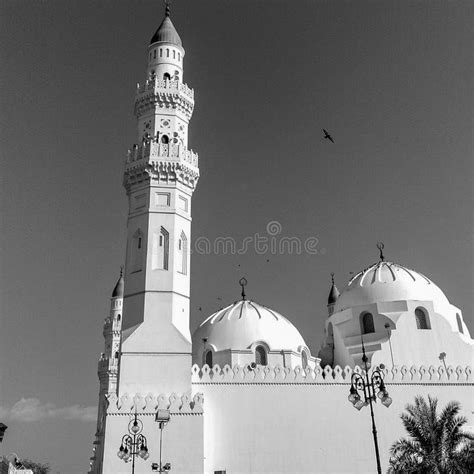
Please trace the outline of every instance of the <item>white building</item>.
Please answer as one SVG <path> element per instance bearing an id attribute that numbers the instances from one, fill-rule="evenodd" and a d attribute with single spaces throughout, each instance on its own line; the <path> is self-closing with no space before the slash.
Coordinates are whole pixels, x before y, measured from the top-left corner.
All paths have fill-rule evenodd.
<path id="1" fill-rule="evenodd" d="M 199 178 L 198 155 L 188 148 L 188 127 L 194 107 L 194 92 L 183 82 L 185 50 L 167 11 L 164 19 L 150 42 L 145 82 L 138 87 L 135 104 L 138 142 L 128 153 L 123 181 L 129 200 L 128 230 L 125 269 L 112 294 L 110 314 L 104 325 L 105 349 L 99 360 L 99 413 L 90 472 L 115 474 L 132 472 L 130 464 L 123 461 L 129 427 L 147 438 L 138 441 L 141 456 L 135 456 L 135 473 L 151 472 L 153 463 L 160 463 L 160 433 L 163 437 L 161 462 L 170 464 L 173 473 L 282 473 L 363 472 L 376 471 L 369 414 L 358 413 L 347 401 L 353 371 L 360 371 L 363 344 L 372 368 L 379 367 L 393 402 L 388 410 L 378 402 L 375 407 L 383 468 L 387 467 L 389 446 L 404 434 L 399 415 L 417 394 L 437 396 L 441 405 L 455 398 L 465 409 L 464 414 L 472 418 L 472 374 L 473 344 L 460 310 L 451 304 L 443 293 L 428 277 L 382 258 L 357 274 L 339 294 L 334 282 L 330 292 L 324 342 L 319 354 L 312 354 L 299 330 L 282 314 L 246 297 L 244 280 L 240 298 L 205 319 L 191 338 L 189 326 L 191 199 Z M 170 416 L 170 421 L 161 425 L 154 420 L 157 412 L 163 417 Z M 449 354 L 448 360 L 439 359 L 441 353 Z"/>

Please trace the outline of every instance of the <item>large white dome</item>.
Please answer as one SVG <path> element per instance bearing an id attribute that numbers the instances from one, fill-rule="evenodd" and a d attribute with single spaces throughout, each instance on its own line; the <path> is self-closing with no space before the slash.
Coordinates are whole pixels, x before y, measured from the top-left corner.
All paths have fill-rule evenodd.
<path id="1" fill-rule="evenodd" d="M 380 261 L 361 271 L 352 278 L 345 289 L 341 293 L 335 305 L 335 312 L 358 306 L 381 302 L 409 300 L 432 301 L 436 307 L 444 307 L 451 305 L 441 289 L 425 276 L 418 272 L 406 268 L 398 264 L 384 261 Z"/>
<path id="2" fill-rule="evenodd" d="M 248 349 L 256 342 L 265 342 L 271 351 L 284 350 L 301 351 L 301 347 L 308 347 L 299 332 L 288 319 L 272 309 L 250 300 L 242 299 L 214 313 L 203 322 L 193 334 L 193 344 L 200 344 L 203 340 L 216 351 L 227 350 L 243 350 Z"/>

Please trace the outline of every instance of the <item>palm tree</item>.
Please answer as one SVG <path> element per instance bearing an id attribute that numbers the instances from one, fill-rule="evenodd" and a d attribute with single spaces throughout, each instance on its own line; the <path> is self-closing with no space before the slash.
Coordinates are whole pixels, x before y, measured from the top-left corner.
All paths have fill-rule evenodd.
<path id="1" fill-rule="evenodd" d="M 409 404 L 405 407 L 408 414 L 402 413 L 401 418 L 404 426 L 410 436 L 410 440 L 403 438 L 395 442 L 390 449 L 391 456 L 390 461 L 389 473 L 416 473 L 420 474 L 431 473 L 439 474 L 464 473 L 474 473 L 474 435 L 460 430 L 467 420 L 464 416 L 458 416 L 460 409 L 460 403 L 455 401 L 449 402 L 438 416 L 437 411 L 438 399 L 428 396 L 428 402 L 421 396 L 416 396 L 414 405 Z"/>

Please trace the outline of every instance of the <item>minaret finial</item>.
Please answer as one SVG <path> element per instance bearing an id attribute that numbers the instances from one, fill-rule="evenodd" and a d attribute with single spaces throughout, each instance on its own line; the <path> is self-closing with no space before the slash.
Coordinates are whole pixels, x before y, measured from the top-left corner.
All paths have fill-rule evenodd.
<path id="1" fill-rule="evenodd" d="M 171 0 L 165 0 L 165 16 L 169 17 L 170 15 L 170 4 Z"/>
<path id="2" fill-rule="evenodd" d="M 124 267 L 122 264 L 120 267 L 120 277 L 124 276 L 123 275 Z"/>
<path id="3" fill-rule="evenodd" d="M 380 261 L 382 261 L 382 263 L 385 259 L 383 252 L 384 247 L 384 243 L 382 242 L 378 242 L 377 245 L 378 250 L 379 248 L 380 256 Z"/>
<path id="4" fill-rule="evenodd" d="M 335 273 L 333 272 L 331 272 L 331 279 L 333 286 L 335 281 L 334 279 Z"/>
<path id="5" fill-rule="evenodd" d="M 244 277 L 242 277 L 239 281 L 239 283 L 242 289 L 241 293 L 242 299 L 243 300 L 245 301 L 246 300 L 245 287 L 247 284 L 247 279 Z"/>

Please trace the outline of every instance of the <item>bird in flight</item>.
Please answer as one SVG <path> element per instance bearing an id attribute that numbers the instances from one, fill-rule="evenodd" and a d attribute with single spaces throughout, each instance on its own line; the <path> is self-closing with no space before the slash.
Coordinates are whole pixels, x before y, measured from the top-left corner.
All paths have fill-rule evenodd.
<path id="1" fill-rule="evenodd" d="M 325 139 L 329 139 L 332 143 L 335 143 L 332 137 L 327 131 L 328 130 L 322 129 L 324 133 L 324 137 Z"/>

